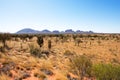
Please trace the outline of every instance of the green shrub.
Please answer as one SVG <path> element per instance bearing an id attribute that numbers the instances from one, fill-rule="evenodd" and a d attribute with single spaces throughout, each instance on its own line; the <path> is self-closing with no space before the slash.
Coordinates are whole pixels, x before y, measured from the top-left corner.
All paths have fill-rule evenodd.
<path id="1" fill-rule="evenodd" d="M 98 80 L 120 80 L 120 66 L 116 65 L 108 64 L 95 64 L 97 65 L 93 65 L 93 74 L 96 78 Z"/>

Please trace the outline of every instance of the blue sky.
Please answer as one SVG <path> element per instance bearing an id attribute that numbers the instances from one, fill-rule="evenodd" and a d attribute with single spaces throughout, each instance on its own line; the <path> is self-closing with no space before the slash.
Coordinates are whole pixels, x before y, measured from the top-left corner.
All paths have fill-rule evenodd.
<path id="1" fill-rule="evenodd" d="M 0 0 L 0 32 L 9 32 L 13 33 L 21 29 L 26 28 L 31 28 L 37 30 L 49 29 L 50 30 L 59 30 L 61 31 L 67 29 L 80 30 L 87 31 L 91 30 L 95 32 L 115 33 L 120 33 L 120 0 Z"/>

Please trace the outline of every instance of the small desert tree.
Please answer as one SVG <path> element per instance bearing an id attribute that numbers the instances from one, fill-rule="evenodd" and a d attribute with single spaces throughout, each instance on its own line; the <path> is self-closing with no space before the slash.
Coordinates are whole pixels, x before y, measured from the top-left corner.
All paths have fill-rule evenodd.
<path id="1" fill-rule="evenodd" d="M 72 35 L 74 41 L 76 38 L 78 37 L 76 35 Z"/>
<path id="2" fill-rule="evenodd" d="M 78 45 L 78 47 L 81 42 L 82 44 L 82 40 L 80 38 L 76 38 L 75 41 L 75 45 Z"/>
<path id="3" fill-rule="evenodd" d="M 48 48 L 50 51 L 51 47 L 51 42 L 52 44 L 51 40 L 48 40 Z"/>
<path id="4" fill-rule="evenodd" d="M 7 47 L 6 42 L 7 39 L 8 41 L 11 37 L 11 35 L 7 33 L 3 33 L 5 34 L 0 34 L 0 40 L 3 44 L 3 48 L 6 48 Z"/>
<path id="5" fill-rule="evenodd" d="M 37 43 L 38 43 L 40 47 L 42 47 L 44 42 L 43 37 L 39 36 L 37 38 Z"/>
<path id="6" fill-rule="evenodd" d="M 59 38 L 57 36 L 55 40 L 56 44 L 59 42 Z"/>
<path id="7" fill-rule="evenodd" d="M 92 62 L 91 63 L 90 59 L 89 59 L 84 55 L 80 55 L 82 56 L 76 56 L 71 59 L 71 64 L 70 65 L 72 72 L 78 75 L 79 79 L 80 80 L 84 80 L 82 79 L 86 76 L 90 76 L 91 72 Z"/>

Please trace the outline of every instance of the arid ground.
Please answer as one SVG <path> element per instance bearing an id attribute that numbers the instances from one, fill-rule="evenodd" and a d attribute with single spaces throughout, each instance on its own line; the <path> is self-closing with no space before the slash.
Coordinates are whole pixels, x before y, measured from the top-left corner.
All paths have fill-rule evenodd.
<path id="1" fill-rule="evenodd" d="M 87 57 L 92 63 L 93 64 L 99 64 L 99 63 L 116 65 L 120 65 L 120 35 L 118 34 L 71 34 L 62 34 L 60 35 L 35 35 L 30 38 L 28 37 L 30 36 L 22 37 L 26 35 L 12 35 L 9 39 L 4 36 L 5 37 L 5 41 L 3 41 L 3 35 L 0 39 L 0 80 L 80 80 L 78 75 L 73 72 L 71 66 L 70 67 L 71 61 L 76 55 L 79 56 L 83 55 Z M 82 80 L 95 80 L 97 79 L 96 76 L 92 75 L 93 76 L 88 76 L 84 75 Z M 43 39 L 43 43 L 38 42 L 38 36 L 42 36 L 41 38 Z M 4 44 L 5 42 L 5 46 Z M 41 47 L 40 45 L 41 43 Z"/>

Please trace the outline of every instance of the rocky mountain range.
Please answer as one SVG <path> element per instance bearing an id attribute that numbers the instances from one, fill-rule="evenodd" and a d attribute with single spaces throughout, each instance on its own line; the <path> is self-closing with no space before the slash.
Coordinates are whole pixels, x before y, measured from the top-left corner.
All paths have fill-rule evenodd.
<path id="1" fill-rule="evenodd" d="M 61 31 L 57 30 L 51 31 L 46 29 L 41 31 L 28 28 L 26 28 L 21 30 L 20 30 L 15 33 L 18 34 L 69 34 L 82 33 L 91 34 L 95 32 L 91 31 L 80 31 L 82 30 L 73 31 L 72 29 L 68 29 L 64 31 Z"/>

